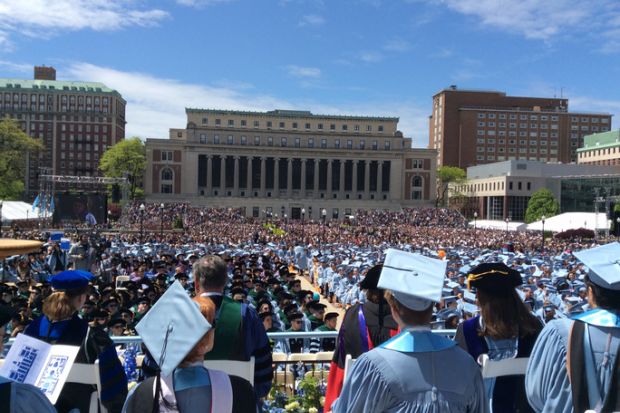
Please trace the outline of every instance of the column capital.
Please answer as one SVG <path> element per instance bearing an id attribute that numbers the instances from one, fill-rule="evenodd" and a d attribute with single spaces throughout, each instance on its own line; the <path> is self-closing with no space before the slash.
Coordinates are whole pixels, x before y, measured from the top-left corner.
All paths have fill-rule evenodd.
<path id="1" fill-rule="evenodd" d="M 304 163 L 306 163 L 308 159 L 306 158 L 301 158 L 301 162 Z"/>
<path id="2" fill-rule="evenodd" d="M 233 155 L 233 157 L 235 160 L 239 160 L 241 156 L 239 155 Z"/>

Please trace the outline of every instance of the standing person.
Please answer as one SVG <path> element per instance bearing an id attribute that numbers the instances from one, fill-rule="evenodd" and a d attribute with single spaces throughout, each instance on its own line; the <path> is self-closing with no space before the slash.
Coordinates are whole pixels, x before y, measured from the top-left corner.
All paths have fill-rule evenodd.
<path id="1" fill-rule="evenodd" d="M 14 382 L 4 377 L 0 377 L 0 412 L 21 413 L 29 413 L 38 412 L 45 413 L 56 413 L 54 407 L 42 392 L 37 388 L 29 384 L 25 384 Z M 4 340 L 6 333 L 6 327 L 14 313 L 12 308 L 4 304 L 0 304 L 0 356 L 3 352 Z"/>
<path id="2" fill-rule="evenodd" d="M 93 278 L 92 274 L 82 271 L 64 271 L 53 276 L 50 281 L 54 291 L 43 303 L 43 315 L 33 321 L 25 330 L 25 334 L 52 344 L 60 344 L 80 346 L 75 362 L 93 364 L 98 358 L 100 363 L 100 373 L 102 381 L 102 403 L 110 413 L 119 413 L 127 394 L 127 380 L 123 368 L 118 359 L 114 345 L 105 331 L 97 327 L 89 328 L 87 321 L 79 317 L 78 313 L 88 297 L 88 283 Z M 60 413 L 76 409 L 82 413 L 87 413 L 89 408 L 92 386 L 83 384 L 66 383 L 55 406 Z"/>
<path id="3" fill-rule="evenodd" d="M 161 370 L 157 375 L 142 381 L 128 397 L 123 409 L 123 413 L 162 412 L 197 413 L 205 412 L 222 413 L 249 413 L 256 412 L 255 395 L 251 384 L 244 379 L 204 367 L 204 357 L 214 346 L 216 309 L 213 301 L 205 297 L 195 297 L 192 301 L 178 282 L 175 282 L 158 301 L 150 312 L 137 327 L 145 343 L 161 366 Z"/>
<path id="4" fill-rule="evenodd" d="M 355 359 L 366 352 L 386 341 L 397 333 L 398 327 L 390 312 L 389 306 L 384 297 L 384 291 L 377 286 L 383 264 L 379 264 L 369 269 L 365 277 L 360 283 L 360 288 L 366 291 L 366 302 L 355 304 L 347 310 L 344 316 L 336 343 L 334 354 L 330 367 L 325 398 L 325 410 L 329 411 L 331 405 L 339 395 L 343 385 L 344 376 L 345 359 L 348 353 Z"/>
<path id="5" fill-rule="evenodd" d="M 72 246 L 69 252 L 69 257 L 73 265 L 73 270 L 90 271 L 91 267 L 93 263 L 94 253 L 94 249 L 90 246 L 89 242 L 89 238 L 87 234 L 82 234 L 79 239 L 79 242 Z"/>
<path id="6" fill-rule="evenodd" d="M 488 412 L 480 369 L 473 359 L 450 339 L 431 333 L 431 323 L 434 304 L 441 300 L 447 262 L 397 250 L 388 249 L 378 286 L 386 289 L 386 297 L 392 314 L 402 332 L 390 340 L 360 356 L 351 369 L 350 377 L 343 387 L 341 395 L 332 406 L 333 413 L 363 412 L 396 412 L 400 413 L 425 412 Z"/>
<path id="7" fill-rule="evenodd" d="M 543 329 L 536 342 L 527 367 L 525 383 L 529 403 L 536 412 L 555 413 L 583 412 L 590 409 L 597 412 L 620 411 L 620 359 L 619 355 L 620 335 L 620 244 L 615 242 L 573 254 L 590 269 L 585 278 L 588 300 L 591 310 L 582 313 L 571 319 L 559 319 L 550 321 Z"/>
<path id="8" fill-rule="evenodd" d="M 522 301 L 515 288 L 523 283 L 519 272 L 510 268 L 503 263 L 483 263 L 471 270 L 468 279 L 469 288 L 474 287 L 477 292 L 477 299 L 480 309 L 480 314 L 458 325 L 455 341 L 476 360 L 483 354 L 488 354 L 489 359 L 494 361 L 521 357 L 529 357 L 535 341 L 543 327 L 537 317 L 533 315 L 529 306 Z M 523 376 L 504 376 L 496 379 L 484 379 L 492 413 L 531 412 L 525 393 Z"/>
<path id="9" fill-rule="evenodd" d="M 255 310 L 245 304 L 238 303 L 222 294 L 228 282 L 227 266 L 225 261 L 216 255 L 202 257 L 194 265 L 193 271 L 197 295 L 210 298 L 215 304 L 217 309 L 216 319 L 218 327 L 215 333 L 215 344 L 213 350 L 206 355 L 207 359 L 249 360 L 253 355 L 255 359 L 255 370 L 254 383 L 257 397 L 261 398 L 267 396 L 271 387 L 273 375 L 271 347 L 262 323 Z"/>

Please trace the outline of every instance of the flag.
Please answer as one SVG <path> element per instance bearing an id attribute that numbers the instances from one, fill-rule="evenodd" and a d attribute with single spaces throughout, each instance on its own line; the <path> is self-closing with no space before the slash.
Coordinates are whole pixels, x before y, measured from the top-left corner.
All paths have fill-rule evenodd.
<path id="1" fill-rule="evenodd" d="M 39 203 L 39 195 L 37 195 L 32 205 L 32 211 L 33 211 L 38 207 Z"/>

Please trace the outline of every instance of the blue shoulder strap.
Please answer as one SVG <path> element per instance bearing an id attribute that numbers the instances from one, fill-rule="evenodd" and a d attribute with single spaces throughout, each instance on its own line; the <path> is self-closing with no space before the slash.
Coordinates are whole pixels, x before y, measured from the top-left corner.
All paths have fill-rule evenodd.
<path id="1" fill-rule="evenodd" d="M 440 335 L 432 333 L 430 330 L 416 331 L 407 330 L 402 332 L 384 343 L 379 347 L 402 352 L 412 352 L 416 353 L 441 351 L 453 347 L 457 343 Z"/>

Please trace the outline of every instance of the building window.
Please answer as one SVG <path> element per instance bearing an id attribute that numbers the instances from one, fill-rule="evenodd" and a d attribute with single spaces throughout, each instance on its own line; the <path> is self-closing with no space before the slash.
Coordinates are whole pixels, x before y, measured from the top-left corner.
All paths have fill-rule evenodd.
<path id="1" fill-rule="evenodd" d="M 220 144 L 220 139 L 219 135 L 214 135 L 214 141 L 213 139 L 214 144 Z"/>
<path id="2" fill-rule="evenodd" d="M 334 144 L 334 148 L 336 149 L 340 149 L 340 139 L 335 139 Z"/>
<path id="3" fill-rule="evenodd" d="M 207 140 L 207 135 L 205 134 L 200 134 L 200 143 L 204 144 L 208 143 Z"/>
<path id="4" fill-rule="evenodd" d="M 342 131 L 347 131 L 348 129 L 348 125 L 346 124 L 342 124 Z"/>
<path id="5" fill-rule="evenodd" d="M 330 124 L 330 129 L 331 131 L 335 131 L 336 127 L 336 125 L 334 124 Z"/>
<path id="6" fill-rule="evenodd" d="M 301 144 L 301 142 L 300 138 L 296 137 L 294 141 L 294 144 L 296 148 L 300 148 Z"/>
<path id="7" fill-rule="evenodd" d="M 295 129 L 299 128 L 298 127 L 298 123 L 297 122 L 293 122 L 292 124 L 292 128 Z"/>
<path id="8" fill-rule="evenodd" d="M 321 147 L 322 149 L 326 149 L 327 147 L 327 142 L 325 138 L 322 138 L 321 141 Z"/>
<path id="9" fill-rule="evenodd" d="M 207 125 L 208 123 L 208 118 L 204 117 L 202 119 L 202 123 L 203 125 Z"/>
<path id="10" fill-rule="evenodd" d="M 161 181 L 160 192 L 163 193 L 173 193 L 173 185 L 174 175 L 172 169 L 168 168 L 164 168 L 161 172 Z"/>
<path id="11" fill-rule="evenodd" d="M 287 139 L 286 137 L 282 137 L 281 140 L 281 145 L 282 147 L 286 147 L 287 145 Z"/>
<path id="12" fill-rule="evenodd" d="M 258 128 L 260 124 L 258 120 L 254 120 L 256 121 L 253 121 L 253 124 L 254 128 Z"/>
<path id="13" fill-rule="evenodd" d="M 254 139 L 254 145 L 256 146 L 260 146 L 260 140 L 261 142 L 260 136 L 255 136 Z"/>
<path id="14" fill-rule="evenodd" d="M 309 123 L 305 123 L 305 129 L 307 130 L 311 129 L 311 124 Z"/>
<path id="15" fill-rule="evenodd" d="M 228 126 L 232 127 L 233 125 L 234 127 L 234 120 L 230 119 L 228 121 Z"/>
<path id="16" fill-rule="evenodd" d="M 372 150 L 378 150 L 378 141 L 374 140 L 372 143 Z"/>
<path id="17" fill-rule="evenodd" d="M 231 145 L 234 144 L 234 139 L 233 135 L 228 135 L 227 138 L 227 144 Z"/>
<path id="18" fill-rule="evenodd" d="M 268 130 L 270 128 L 272 128 L 272 121 L 267 121 L 267 126 Z"/>
<path id="19" fill-rule="evenodd" d="M 217 119 L 216 117 L 215 121 L 215 125 L 218 126 L 222 125 L 221 124 L 221 119 Z"/>
<path id="20" fill-rule="evenodd" d="M 413 159 L 412 164 L 412 168 L 415 169 L 423 169 L 423 165 L 424 163 L 423 159 Z"/>
<path id="21" fill-rule="evenodd" d="M 386 140 L 384 144 L 384 150 L 390 150 L 391 148 L 391 142 L 388 140 Z"/>
<path id="22" fill-rule="evenodd" d="M 352 140 L 347 140 L 347 149 L 352 149 Z"/>
<path id="23" fill-rule="evenodd" d="M 267 140 L 268 138 L 268 143 L 267 141 L 268 146 L 273 146 L 273 137 L 268 137 Z"/>
<path id="24" fill-rule="evenodd" d="M 285 128 L 285 122 L 279 122 L 279 128 L 281 129 Z"/>
<path id="25" fill-rule="evenodd" d="M 314 148 L 314 138 L 308 138 L 308 148 Z"/>
<path id="26" fill-rule="evenodd" d="M 173 159 L 173 155 L 172 151 L 162 151 L 161 154 L 161 160 L 164 161 L 172 161 Z"/>
<path id="27" fill-rule="evenodd" d="M 240 123 L 242 127 L 246 127 L 247 125 L 247 121 L 245 120 L 241 120 Z"/>
<path id="28" fill-rule="evenodd" d="M 320 123 L 317 125 L 317 129 L 321 130 L 323 129 L 323 125 L 324 124 Z"/>
<path id="29" fill-rule="evenodd" d="M 378 128 L 378 132 L 380 133 L 384 131 L 384 127 L 383 125 L 379 125 Z"/>
<path id="30" fill-rule="evenodd" d="M 423 189 L 423 179 L 422 177 L 418 175 L 414 175 L 411 179 L 411 199 L 416 200 L 420 200 L 422 199 Z"/>
<path id="31" fill-rule="evenodd" d="M 241 145 L 246 145 L 247 143 L 247 137 L 245 136 L 241 136 L 241 140 L 240 141 Z"/>
<path id="32" fill-rule="evenodd" d="M 360 140 L 359 144 L 359 148 L 360 150 L 364 150 L 365 148 L 365 140 Z"/>

